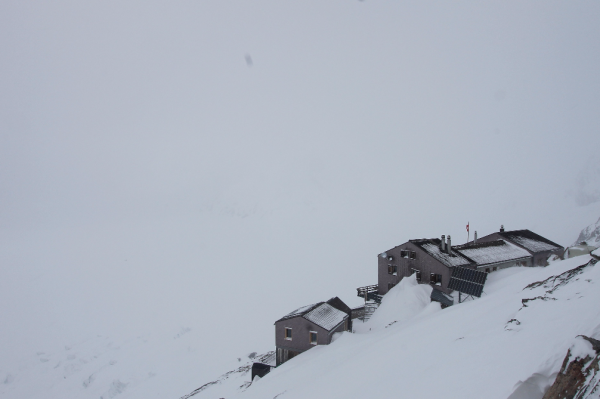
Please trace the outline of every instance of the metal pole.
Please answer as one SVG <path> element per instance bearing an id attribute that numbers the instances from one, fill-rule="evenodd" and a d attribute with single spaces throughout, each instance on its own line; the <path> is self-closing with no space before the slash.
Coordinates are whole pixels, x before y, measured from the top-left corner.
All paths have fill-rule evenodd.
<path id="1" fill-rule="evenodd" d="M 365 288 L 364 297 L 365 302 L 363 316 L 363 323 L 365 322 L 366 318 L 366 314 L 367 308 L 366 310 L 367 298 L 367 288 Z"/>

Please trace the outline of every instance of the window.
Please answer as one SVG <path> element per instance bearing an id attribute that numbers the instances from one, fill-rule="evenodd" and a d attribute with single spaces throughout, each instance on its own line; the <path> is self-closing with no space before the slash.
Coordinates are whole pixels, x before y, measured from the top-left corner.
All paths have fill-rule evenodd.
<path id="1" fill-rule="evenodd" d="M 497 267 L 493 267 L 492 271 L 497 271 Z"/>
<path id="2" fill-rule="evenodd" d="M 433 273 L 431 273 L 430 276 L 430 284 L 435 285 L 441 286 L 442 284 L 442 275 Z"/>
<path id="3" fill-rule="evenodd" d="M 416 277 L 417 282 L 421 282 L 422 280 L 422 278 L 421 271 L 419 270 L 412 269 L 415 271 Z"/>
<path id="4" fill-rule="evenodd" d="M 292 340 L 292 328 L 287 328 L 286 326 L 285 331 L 285 339 L 288 340 Z"/>
<path id="5" fill-rule="evenodd" d="M 490 268 L 487 268 L 485 269 L 486 273 L 490 273 Z"/>
<path id="6" fill-rule="evenodd" d="M 317 345 L 317 332 L 313 331 L 310 331 L 309 334 L 310 340 L 310 344 L 315 345 Z"/>
<path id="7" fill-rule="evenodd" d="M 410 251 L 410 258 L 412 259 L 416 259 L 416 252 L 414 251 Z"/>
<path id="8" fill-rule="evenodd" d="M 404 258 L 408 257 L 407 253 L 409 252 L 405 250 L 401 250 L 400 253 L 402 255 L 399 255 L 403 258 Z"/>
<path id="9" fill-rule="evenodd" d="M 397 275 L 397 266 L 395 265 L 388 265 L 388 274 Z"/>

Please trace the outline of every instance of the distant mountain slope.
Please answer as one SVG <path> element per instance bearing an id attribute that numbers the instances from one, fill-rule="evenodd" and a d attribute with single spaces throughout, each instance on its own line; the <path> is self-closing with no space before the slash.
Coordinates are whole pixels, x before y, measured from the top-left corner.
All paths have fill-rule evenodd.
<path id="1" fill-rule="evenodd" d="M 593 224 L 591 224 L 585 228 L 580 232 L 579 236 L 574 244 L 575 245 L 580 243 L 585 242 L 589 245 L 594 246 L 600 246 L 600 218 Z"/>

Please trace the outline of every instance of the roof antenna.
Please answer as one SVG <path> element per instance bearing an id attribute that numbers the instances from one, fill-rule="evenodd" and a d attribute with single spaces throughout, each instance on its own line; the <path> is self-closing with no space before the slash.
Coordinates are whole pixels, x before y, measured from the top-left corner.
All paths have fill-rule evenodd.
<path id="1" fill-rule="evenodd" d="M 505 226 L 501 225 L 500 231 L 502 234 L 505 230 L 504 231 L 504 227 Z"/>

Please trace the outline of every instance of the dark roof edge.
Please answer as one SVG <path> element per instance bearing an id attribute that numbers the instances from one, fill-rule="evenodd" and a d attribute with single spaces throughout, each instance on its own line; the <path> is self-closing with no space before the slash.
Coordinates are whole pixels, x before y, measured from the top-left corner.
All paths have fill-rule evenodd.
<path id="1" fill-rule="evenodd" d="M 301 317 L 303 316 L 317 307 L 321 305 L 326 302 L 321 301 L 315 304 L 301 313 L 290 315 L 289 314 L 277 320 L 276 320 L 274 324 L 278 322 L 290 319 L 297 317 Z"/>

